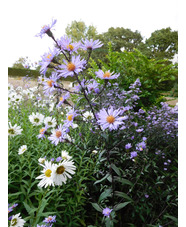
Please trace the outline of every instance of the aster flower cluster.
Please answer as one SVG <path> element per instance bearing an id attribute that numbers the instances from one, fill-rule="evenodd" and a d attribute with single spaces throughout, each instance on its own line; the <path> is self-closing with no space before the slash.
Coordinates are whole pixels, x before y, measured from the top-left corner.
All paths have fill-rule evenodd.
<path id="1" fill-rule="evenodd" d="M 52 224 L 56 222 L 56 216 L 50 216 L 46 217 L 43 221 L 43 223 L 46 223 L 43 225 L 37 225 L 37 227 L 51 227 L 54 225 Z"/>
<path id="2" fill-rule="evenodd" d="M 41 179 L 41 180 L 38 185 L 38 187 L 45 187 L 66 184 L 68 178 L 72 178 L 71 174 L 72 175 L 75 174 L 76 166 L 75 166 L 71 156 L 66 151 L 62 151 L 60 157 L 56 158 L 56 161 L 53 157 L 51 160 L 52 161 L 48 161 L 44 158 L 40 164 L 43 167 L 42 174 L 35 179 Z"/>

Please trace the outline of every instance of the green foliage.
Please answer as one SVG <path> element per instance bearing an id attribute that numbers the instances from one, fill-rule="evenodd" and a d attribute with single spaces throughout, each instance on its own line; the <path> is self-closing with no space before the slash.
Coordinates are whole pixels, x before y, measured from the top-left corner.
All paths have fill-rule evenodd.
<path id="1" fill-rule="evenodd" d="M 124 50 L 129 51 L 133 51 L 134 48 L 138 48 L 138 47 L 141 43 L 143 39 L 140 33 L 141 32 L 136 31 L 134 32 L 129 29 L 126 29 L 122 27 L 120 28 L 121 27 L 114 28 L 112 27 L 108 29 L 108 31 L 102 34 L 103 40 L 104 42 L 102 43 L 106 44 L 109 42 L 111 42 L 112 46 L 114 51 L 117 51 L 121 52 L 121 49 L 124 48 Z"/>
<path id="2" fill-rule="evenodd" d="M 152 33 L 150 38 L 146 39 L 145 44 L 145 45 L 142 44 L 139 48 L 146 56 L 150 58 L 161 59 L 171 59 L 175 56 L 174 55 L 178 53 L 178 32 L 176 31 L 172 31 L 170 27 L 166 28 L 165 28 L 158 30 L 157 30 Z"/>
<path id="3" fill-rule="evenodd" d="M 88 39 L 95 39 L 96 34 L 97 36 L 97 31 L 95 27 L 92 25 L 88 26 L 82 21 L 72 21 L 71 24 L 70 24 L 66 27 L 65 31 L 67 35 L 68 36 L 72 38 L 73 42 L 77 42 L 82 40 L 83 39 L 87 38 Z"/>
<path id="4" fill-rule="evenodd" d="M 158 105 L 163 99 L 161 93 L 164 91 L 170 91 L 177 84 L 178 78 L 178 69 L 177 64 L 171 64 L 165 60 L 161 60 L 149 59 L 138 50 L 136 49 L 132 52 L 126 52 L 128 51 L 121 52 L 117 52 L 113 51 L 110 42 L 109 49 L 107 59 L 108 59 L 108 63 L 101 61 L 100 62 L 103 70 L 110 70 L 111 72 L 120 73 L 120 75 L 117 80 L 120 88 L 127 90 L 131 83 L 133 83 L 139 77 L 141 84 L 141 89 L 142 93 L 139 94 L 140 98 L 139 105 L 145 108 L 148 108 L 154 104 Z M 88 71 L 90 75 L 95 78 L 95 72 L 99 68 L 95 61 L 92 60 L 90 64 L 92 68 Z"/>

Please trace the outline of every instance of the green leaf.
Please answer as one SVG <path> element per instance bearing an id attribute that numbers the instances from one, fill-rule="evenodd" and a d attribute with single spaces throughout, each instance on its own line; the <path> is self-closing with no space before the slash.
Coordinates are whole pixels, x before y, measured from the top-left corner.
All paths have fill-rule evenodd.
<path id="1" fill-rule="evenodd" d="M 23 201 L 23 204 L 25 208 L 29 215 L 31 215 L 33 218 L 34 214 L 34 212 L 38 209 L 36 208 L 31 208 L 27 203 Z"/>
<path id="2" fill-rule="evenodd" d="M 132 202 L 134 201 L 127 195 L 127 194 L 123 192 L 115 191 L 114 193 L 116 196 L 124 198 Z"/>
<path id="3" fill-rule="evenodd" d="M 165 218 L 168 218 L 172 220 L 176 223 L 178 223 L 178 219 L 176 217 L 168 215 L 164 215 Z"/>
<path id="4" fill-rule="evenodd" d="M 116 206 L 114 209 L 116 211 L 117 211 L 123 208 L 129 204 L 130 203 L 132 202 L 123 202 L 125 203 L 121 203 L 117 205 Z"/>
<path id="5" fill-rule="evenodd" d="M 106 198 L 111 194 L 112 190 L 113 189 L 107 189 L 103 192 L 102 192 L 98 200 L 98 202 L 99 202 Z"/>
<path id="6" fill-rule="evenodd" d="M 117 176 L 121 176 L 120 170 L 113 164 L 111 164 L 111 168 L 119 175 Z"/>
<path id="7" fill-rule="evenodd" d="M 103 181 L 108 177 L 109 177 L 110 174 L 108 173 L 101 179 L 96 181 L 94 184 L 97 184 Z"/>
<path id="8" fill-rule="evenodd" d="M 102 210 L 100 206 L 96 203 L 91 203 L 94 208 L 98 211 L 102 213 Z"/>
<path id="9" fill-rule="evenodd" d="M 120 182 L 124 185 L 127 184 L 131 186 L 133 186 L 133 183 L 126 179 L 119 177 L 115 177 L 115 180 Z"/>

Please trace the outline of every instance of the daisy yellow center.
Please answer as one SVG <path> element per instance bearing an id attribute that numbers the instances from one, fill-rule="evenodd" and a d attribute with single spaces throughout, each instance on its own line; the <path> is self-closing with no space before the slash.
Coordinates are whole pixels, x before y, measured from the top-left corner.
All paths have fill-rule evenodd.
<path id="1" fill-rule="evenodd" d="M 59 166 L 56 171 L 57 174 L 63 174 L 65 170 L 64 166 Z"/>
<path id="2" fill-rule="evenodd" d="M 8 129 L 8 133 L 13 135 L 14 133 L 15 135 L 15 131 L 12 127 L 11 129 Z"/>
<path id="3" fill-rule="evenodd" d="M 50 177 L 52 172 L 50 169 L 47 169 L 45 172 L 45 176 L 48 177 Z"/>
<path id="4" fill-rule="evenodd" d="M 53 54 L 48 54 L 47 57 L 49 59 L 51 59 L 52 55 Z"/>
<path id="5" fill-rule="evenodd" d="M 11 220 L 11 226 L 16 226 L 17 224 L 17 219 L 15 218 Z"/>
<path id="6" fill-rule="evenodd" d="M 62 156 L 63 159 L 66 160 L 67 160 L 67 157 L 66 156 Z"/>
<path id="7" fill-rule="evenodd" d="M 63 101 L 63 97 L 60 97 L 60 101 Z"/>
<path id="8" fill-rule="evenodd" d="M 109 78 L 111 74 L 112 73 L 106 72 L 105 73 L 103 76 L 105 78 Z"/>
<path id="9" fill-rule="evenodd" d="M 108 115 L 106 119 L 109 124 L 113 123 L 115 120 L 114 116 L 110 115 L 109 116 Z"/>
<path id="10" fill-rule="evenodd" d="M 51 221 L 52 219 L 52 217 L 48 217 L 48 221 Z"/>
<path id="11" fill-rule="evenodd" d="M 58 138 L 62 135 L 61 131 L 56 131 L 56 137 Z"/>
<path id="12" fill-rule="evenodd" d="M 76 67 L 75 66 L 71 61 L 70 63 L 68 63 L 67 67 L 68 71 L 74 71 Z"/>
<path id="13" fill-rule="evenodd" d="M 70 121 L 72 121 L 73 115 L 70 115 L 66 118 Z"/>
<path id="14" fill-rule="evenodd" d="M 48 86 L 51 87 L 52 87 L 52 86 L 54 82 L 53 80 L 48 80 L 50 81 L 47 81 Z"/>
<path id="15" fill-rule="evenodd" d="M 39 133 L 40 131 L 40 134 L 43 134 L 45 130 L 45 128 L 41 128 L 43 129 L 40 129 Z"/>
<path id="16" fill-rule="evenodd" d="M 67 49 L 70 48 L 68 49 L 73 50 L 74 49 L 73 45 L 69 44 L 68 46 L 67 44 Z"/>
<path id="17" fill-rule="evenodd" d="M 49 121 L 47 124 L 51 126 L 52 124 L 53 123 Z"/>

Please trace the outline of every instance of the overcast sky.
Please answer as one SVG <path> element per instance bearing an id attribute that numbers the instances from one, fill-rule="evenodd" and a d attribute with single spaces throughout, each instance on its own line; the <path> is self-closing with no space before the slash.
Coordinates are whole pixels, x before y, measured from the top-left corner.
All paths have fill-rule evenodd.
<path id="1" fill-rule="evenodd" d="M 12 66 L 13 63 L 21 57 L 26 57 L 27 55 L 32 62 L 40 60 L 43 54 L 48 51 L 48 47 L 52 47 L 53 41 L 48 37 L 41 38 L 35 36 L 40 30 L 43 25 L 50 24 L 52 18 L 57 19 L 54 34 L 56 38 L 59 38 L 65 34 L 65 29 L 73 20 L 80 21 L 84 21 L 87 26 L 92 25 L 97 28 L 98 33 L 106 32 L 111 27 L 122 27 L 131 29 L 133 31 L 138 30 L 144 38 L 150 37 L 151 33 L 159 29 L 169 27 L 173 30 L 178 30 L 178 11 L 177 0 L 110 0 L 96 0 L 92 1 L 86 0 L 70 0 L 72 1 L 56 0 L 51 1 L 45 0 L 33 0 L 29 1 L 23 0 L 12 0 L 8 2 L 8 27 L 7 31 L 8 43 L 11 44 L 11 47 L 8 59 L 8 66 Z"/>

